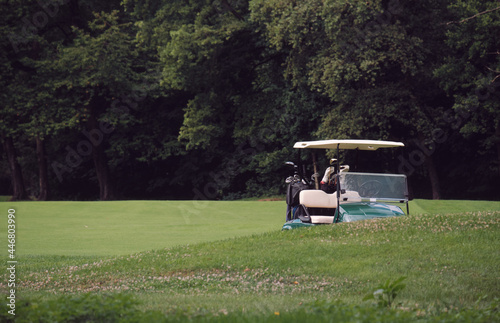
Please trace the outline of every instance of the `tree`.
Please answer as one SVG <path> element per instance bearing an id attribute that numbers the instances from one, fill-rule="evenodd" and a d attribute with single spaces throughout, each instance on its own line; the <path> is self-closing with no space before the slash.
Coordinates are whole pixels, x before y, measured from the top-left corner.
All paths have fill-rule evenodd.
<path id="1" fill-rule="evenodd" d="M 184 118 L 177 137 L 187 151 L 184 157 L 188 164 L 198 170 L 195 177 L 190 179 L 194 187 L 204 187 L 205 183 L 215 182 L 217 189 L 212 193 L 203 195 L 209 198 L 219 198 L 229 193 L 233 196 L 260 194 L 270 190 L 277 192 L 276 183 L 281 183 L 283 160 L 287 158 L 292 142 L 302 136 L 310 136 L 319 118 L 317 95 L 304 87 L 290 88 L 290 84 L 283 79 L 282 71 L 283 55 L 270 48 L 255 24 L 249 19 L 248 1 L 198 1 L 194 2 L 173 1 L 164 3 L 152 2 L 149 7 L 138 1 L 133 7 L 135 14 L 141 19 L 138 37 L 148 44 L 152 43 L 158 46 L 166 91 L 184 93 L 187 100 L 182 107 Z M 204 156 L 200 165 L 199 155 Z"/>
<path id="2" fill-rule="evenodd" d="M 134 91 L 134 86 L 140 82 L 137 70 L 145 67 L 137 65 L 138 52 L 133 43 L 130 30 L 130 24 L 119 22 L 119 16 L 117 10 L 110 13 L 95 13 L 95 19 L 89 22 L 88 31 L 74 26 L 73 31 L 75 36 L 70 45 L 63 45 L 59 47 L 54 61 L 47 69 L 59 77 L 55 84 L 56 90 L 65 90 L 74 100 L 72 106 L 73 115 L 71 120 L 77 124 L 82 124 L 78 127 L 91 145 L 88 149 L 81 146 L 82 152 L 80 158 L 88 154 L 92 158 L 100 190 L 100 200 L 115 199 L 115 190 L 106 155 L 107 139 L 116 127 L 133 122 L 133 116 L 130 112 L 130 108 L 124 105 L 125 98 L 130 99 L 129 94 Z"/>
<path id="3" fill-rule="evenodd" d="M 2 103 L 2 108 L 0 111 L 0 135 L 4 151 L 5 151 L 10 171 L 13 190 L 12 200 L 20 200 L 27 199 L 28 195 L 25 186 L 22 170 L 18 160 L 18 153 L 14 142 L 22 135 L 22 131 L 19 126 L 25 119 L 23 111 L 18 109 L 17 102 L 22 98 L 27 88 L 23 85 L 24 75 L 31 70 L 19 61 L 27 54 L 25 53 L 18 53 L 19 49 L 15 45 L 17 44 L 12 40 L 20 32 L 14 23 L 29 9 L 29 5 L 26 5 L 17 1 L 12 2 L 2 1 L 0 9 L 0 17 L 2 22 L 0 26 L 0 37 L 2 50 L 0 54 L 0 62 L 1 72 L 0 85 L 3 89 L 1 93 Z"/>
<path id="4" fill-rule="evenodd" d="M 432 69 L 425 65 L 431 66 L 437 53 L 431 51 L 437 49 L 436 41 L 441 36 L 434 26 L 443 7 L 443 1 L 428 1 L 412 4 L 395 1 L 345 2 L 308 0 L 299 2 L 265 1 L 253 1 L 251 6 L 253 19 L 265 29 L 270 43 L 287 54 L 285 75 L 296 84 L 304 84 L 328 97 L 332 107 L 325 114 L 317 133 L 319 137 L 355 138 L 366 137 L 411 141 L 414 137 L 420 145 L 429 138 L 443 109 L 440 105 L 444 94 L 433 89 L 436 83 L 432 78 Z M 439 198 L 439 181 L 431 152 L 422 156 L 429 172 L 434 198 Z"/>
<path id="5" fill-rule="evenodd" d="M 496 157 L 485 159 L 489 161 L 496 159 L 496 163 L 487 162 L 484 166 L 485 170 L 494 166 L 500 176 L 500 40 L 498 36 L 500 32 L 500 8 L 497 1 L 467 1 L 455 0 L 450 2 L 449 8 L 453 15 L 448 22 L 443 22 L 443 28 L 447 28 L 446 39 L 449 50 L 444 62 L 435 72 L 442 86 L 455 101 L 453 107 L 458 118 L 452 120 L 456 128 L 467 138 L 481 138 L 478 148 L 481 155 L 491 156 L 491 150 L 496 150 Z"/>
<path id="6" fill-rule="evenodd" d="M 3 116 L 2 136 L 12 138 L 5 141 L 6 145 L 10 143 L 14 136 L 32 141 L 36 146 L 39 180 L 38 199 L 47 199 L 49 194 L 47 157 L 45 148 L 47 139 L 68 129 L 78 129 L 82 123 L 91 120 L 85 113 L 83 106 L 87 101 L 89 92 L 84 90 L 79 93 L 71 86 L 66 86 L 75 80 L 68 79 L 70 66 L 56 65 L 62 62 L 61 53 L 68 54 L 75 38 L 82 35 L 84 28 L 88 32 L 99 29 L 94 26 L 86 26 L 91 9 L 113 7 L 113 1 L 103 4 L 88 2 L 84 3 L 74 0 L 66 2 L 5 1 L 2 5 L 2 24 L 3 58 L 2 81 L 5 82 L 5 105 L 1 112 Z M 17 184 L 13 187 L 20 187 L 21 176 L 12 177 Z M 10 147 L 6 152 L 15 153 L 14 146 Z M 95 152 L 95 161 L 102 160 L 97 157 L 103 155 Z M 73 30 L 82 31 L 78 36 Z M 100 169 L 106 169 L 100 161 Z M 75 59 L 83 58 L 74 54 Z M 60 171 L 55 173 L 60 179 Z M 82 62 L 75 61 L 70 63 L 77 64 Z M 68 109 L 71 105 L 77 109 Z M 10 156 L 8 160 L 17 160 Z M 127 41 L 119 36 L 120 41 Z M 63 170 L 70 169 L 66 166 Z M 16 174 L 21 174 L 20 169 Z"/>

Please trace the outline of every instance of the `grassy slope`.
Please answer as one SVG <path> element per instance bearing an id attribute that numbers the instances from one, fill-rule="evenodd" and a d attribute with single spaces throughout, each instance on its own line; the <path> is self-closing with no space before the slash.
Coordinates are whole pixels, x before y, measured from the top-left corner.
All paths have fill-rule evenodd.
<path id="1" fill-rule="evenodd" d="M 408 287 L 401 295 L 401 300 L 408 304 L 427 307 L 438 303 L 456 306 L 471 306 L 481 295 L 487 295 L 487 301 L 499 295 L 498 269 L 500 265 L 499 212 L 476 212 L 487 210 L 500 210 L 500 202 L 438 201 L 417 200 L 409 207 L 412 216 L 381 221 L 370 221 L 286 232 L 279 231 L 284 215 L 284 202 L 198 202 L 152 202 L 148 201 L 96 203 L 88 202 L 7 203 L 1 208 L 15 207 L 19 222 L 18 249 L 22 295 L 41 295 L 98 291 L 132 292 L 147 303 L 145 307 L 171 311 L 177 308 L 204 308 L 216 312 L 220 310 L 279 311 L 296 308 L 299 303 L 316 299 L 339 299 L 351 303 L 359 303 L 363 296 L 383 281 L 406 275 Z M 101 258 L 90 255 L 123 255 L 140 250 L 144 251 L 133 255 Z M 229 238 L 267 231 L 242 238 Z M 196 215 L 184 210 L 199 210 Z M 189 243 L 193 245 L 170 247 Z"/>

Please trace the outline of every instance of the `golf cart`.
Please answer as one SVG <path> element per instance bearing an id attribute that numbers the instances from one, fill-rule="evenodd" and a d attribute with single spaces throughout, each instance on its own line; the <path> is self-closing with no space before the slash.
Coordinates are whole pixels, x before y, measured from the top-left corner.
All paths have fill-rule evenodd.
<path id="1" fill-rule="evenodd" d="M 323 224 L 329 224 L 404 215 L 403 211 L 397 204 L 406 204 L 406 213 L 409 214 L 407 181 L 406 175 L 400 174 L 351 172 L 349 165 L 340 165 L 340 150 L 374 151 L 380 148 L 404 147 L 403 143 L 399 142 L 372 140 L 322 140 L 320 141 L 295 142 L 294 149 L 334 149 L 338 159 L 332 159 L 321 180 L 317 170 L 316 160 L 313 158 L 314 173 L 309 180 L 305 174 L 305 170 L 292 162 L 286 163 L 294 167 L 294 175 L 287 178 L 287 207 L 286 222 L 281 230 L 286 230 Z"/>

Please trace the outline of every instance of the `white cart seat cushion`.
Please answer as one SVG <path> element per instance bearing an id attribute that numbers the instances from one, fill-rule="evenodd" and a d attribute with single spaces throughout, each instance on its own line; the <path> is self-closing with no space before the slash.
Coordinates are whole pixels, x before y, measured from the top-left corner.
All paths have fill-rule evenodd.
<path id="1" fill-rule="evenodd" d="M 301 190 L 299 198 L 300 203 L 307 207 L 320 208 L 337 208 L 337 200 L 336 193 L 331 194 L 327 194 L 327 193 L 321 190 Z"/>

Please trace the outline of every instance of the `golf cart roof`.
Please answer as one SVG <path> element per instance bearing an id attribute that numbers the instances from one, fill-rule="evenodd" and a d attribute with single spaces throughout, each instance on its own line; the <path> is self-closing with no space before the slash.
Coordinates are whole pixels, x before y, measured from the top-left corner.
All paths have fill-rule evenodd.
<path id="1" fill-rule="evenodd" d="M 338 149 L 336 148 L 343 149 L 376 150 L 379 148 L 404 147 L 404 144 L 401 142 L 388 141 L 374 140 L 365 140 L 343 139 L 333 139 L 331 140 L 308 141 L 300 142 L 296 142 L 293 148 L 305 148 Z"/>

